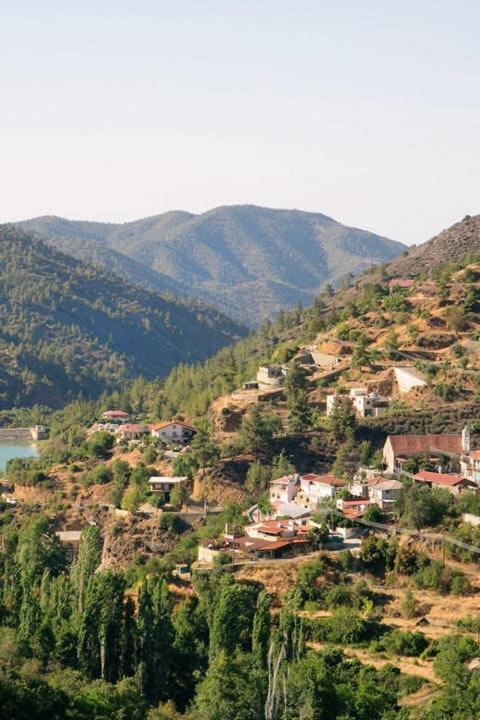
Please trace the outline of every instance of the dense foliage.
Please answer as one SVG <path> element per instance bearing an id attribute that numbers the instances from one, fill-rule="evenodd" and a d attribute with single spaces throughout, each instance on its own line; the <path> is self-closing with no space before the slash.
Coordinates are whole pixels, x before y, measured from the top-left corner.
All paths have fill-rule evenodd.
<path id="1" fill-rule="evenodd" d="M 208 307 L 164 297 L 128 284 L 107 272 L 68 257 L 10 226 L 2 226 L 0 232 L 0 408 L 41 403 L 57 408 L 78 395 L 95 397 L 104 390 L 118 388 L 126 379 L 143 374 L 151 378 L 164 375 L 178 362 L 201 360 L 243 333 L 242 327 Z"/>

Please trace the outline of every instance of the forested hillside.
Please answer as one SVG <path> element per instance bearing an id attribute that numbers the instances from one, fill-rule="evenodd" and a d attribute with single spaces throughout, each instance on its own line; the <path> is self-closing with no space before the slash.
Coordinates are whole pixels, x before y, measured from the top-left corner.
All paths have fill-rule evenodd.
<path id="1" fill-rule="evenodd" d="M 127 378 L 142 375 L 150 378 L 165 374 L 176 364 L 183 361 L 193 362 L 204 358 L 243 333 L 242 327 L 210 308 L 194 302 L 186 302 L 161 296 L 124 282 L 117 277 L 58 252 L 12 226 L 2 226 L 0 234 L 0 406 L 31 405 L 38 402 L 57 407 L 76 396 L 93 397 L 105 390 L 114 390 Z"/>
<path id="2" fill-rule="evenodd" d="M 73 221 L 51 216 L 32 219 L 19 224 L 27 229 L 35 231 L 55 246 L 80 258 L 93 258 L 101 264 L 110 264 L 122 276 L 138 281 L 137 270 L 130 260 L 148 268 L 142 283 L 154 289 L 167 289 L 204 300 L 242 322 L 255 328 L 266 318 L 273 318 L 281 309 L 293 307 L 298 301 L 308 306 L 325 282 L 335 282 L 348 273 L 357 274 L 370 265 L 393 259 L 404 249 L 403 245 L 366 231 L 345 226 L 322 214 L 243 205 L 216 208 L 200 215 L 183 212 L 172 212 L 120 225 L 101 223 Z M 92 253 L 92 247 L 99 247 L 98 251 Z"/>

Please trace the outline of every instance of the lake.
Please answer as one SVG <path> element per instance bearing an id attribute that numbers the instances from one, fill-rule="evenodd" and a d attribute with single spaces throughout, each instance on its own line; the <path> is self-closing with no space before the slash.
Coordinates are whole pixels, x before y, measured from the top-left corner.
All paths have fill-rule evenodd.
<path id="1" fill-rule="evenodd" d="M 16 442 L 7 441 L 3 442 L 0 442 L 0 471 L 4 472 L 8 461 L 13 458 L 26 457 L 38 457 L 39 454 L 38 449 L 35 445 L 28 442 L 14 441 Z"/>

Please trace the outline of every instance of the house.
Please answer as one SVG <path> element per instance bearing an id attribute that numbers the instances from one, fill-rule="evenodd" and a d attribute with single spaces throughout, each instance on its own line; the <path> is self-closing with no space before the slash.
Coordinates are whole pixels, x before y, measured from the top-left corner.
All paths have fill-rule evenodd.
<path id="1" fill-rule="evenodd" d="M 463 476 L 476 483 L 480 484 L 480 450 L 475 450 L 462 456 L 460 463 L 461 472 Z"/>
<path id="2" fill-rule="evenodd" d="M 433 462 L 438 461 L 441 455 L 457 454 L 460 456 L 463 450 L 462 439 L 462 434 L 445 434 L 415 435 L 412 434 L 408 435 L 389 435 L 386 440 L 383 450 L 383 461 L 389 474 L 401 469 L 403 464 L 408 457 L 417 456 L 422 456 L 429 459 Z"/>
<path id="3" fill-rule="evenodd" d="M 110 410 L 102 413 L 101 418 L 107 422 L 116 423 L 126 423 L 129 417 L 128 413 L 120 410 Z"/>
<path id="4" fill-rule="evenodd" d="M 426 387 L 427 383 L 423 374 L 415 368 L 410 366 L 406 367 L 394 367 L 394 373 L 400 394 L 405 394 L 416 388 Z"/>
<path id="5" fill-rule="evenodd" d="M 341 498 L 336 501 L 337 509 L 341 510 L 346 517 L 361 517 L 371 505 L 370 499 L 364 498 L 359 498 L 345 499 Z"/>
<path id="6" fill-rule="evenodd" d="M 287 504 L 292 502 L 296 495 L 298 490 L 299 478 L 299 474 L 291 474 L 293 475 L 284 476 L 274 480 L 269 483 L 269 498 L 271 503 L 278 502 Z"/>
<path id="7" fill-rule="evenodd" d="M 196 431 L 194 427 L 188 424 L 178 421 L 170 420 L 151 426 L 151 432 L 152 436 L 164 440 L 168 442 L 186 444 L 190 442 Z"/>
<path id="8" fill-rule="evenodd" d="M 286 366 L 282 365 L 261 365 L 257 373 L 256 380 L 259 389 L 263 388 L 278 387 L 283 385 L 287 372 Z"/>
<path id="9" fill-rule="evenodd" d="M 347 397 L 351 402 L 356 414 L 360 417 L 378 417 L 387 411 L 391 398 L 389 397 L 381 397 L 377 392 L 369 392 L 363 388 L 352 388 L 348 395 L 344 395 L 328 394 L 326 400 L 326 415 L 330 416 L 334 408 L 336 397 Z"/>
<path id="10" fill-rule="evenodd" d="M 116 434 L 122 439 L 127 440 L 131 440 L 140 438 L 141 436 L 149 433 L 149 427 L 145 425 L 130 423 L 128 423 L 123 425 L 118 429 Z"/>
<path id="11" fill-rule="evenodd" d="M 78 553 L 81 536 L 81 530 L 64 530 L 55 532 L 55 534 L 59 540 L 62 544 L 67 546 L 67 553 L 70 561 L 74 560 L 77 557 Z"/>
<path id="12" fill-rule="evenodd" d="M 282 521 L 271 520 L 258 523 L 248 526 L 243 531 L 239 529 L 230 530 L 226 527 L 223 538 L 215 540 L 205 540 L 200 542 L 198 552 L 199 562 L 212 563 L 219 554 L 228 554 L 233 561 L 250 557 L 261 558 L 275 558 L 287 555 L 296 555 L 310 548 L 308 533 L 312 526 L 306 521 L 296 522 L 292 520 Z"/>
<path id="13" fill-rule="evenodd" d="M 300 488 L 296 498 L 297 503 L 306 507 L 315 508 L 319 502 L 325 499 L 333 499 L 338 491 L 346 486 L 345 482 L 336 478 L 332 475 L 319 475 L 311 473 L 300 477 Z"/>
<path id="14" fill-rule="evenodd" d="M 399 494 L 403 487 L 402 483 L 397 480 L 394 479 L 390 480 L 386 480 L 372 484 L 368 489 L 369 498 L 372 503 L 378 505 L 381 510 L 390 511 L 398 500 Z"/>
<path id="15" fill-rule="evenodd" d="M 384 481 L 383 472 L 384 471 L 373 468 L 360 468 L 348 485 L 349 492 L 355 497 L 364 498 L 369 498 L 369 488 L 373 485 Z"/>
<path id="16" fill-rule="evenodd" d="M 439 473 L 426 471 L 421 471 L 414 476 L 415 482 L 421 483 L 431 488 L 444 488 L 453 494 L 457 495 L 466 490 L 476 490 L 479 488 L 476 484 L 460 475 Z"/>
<path id="17" fill-rule="evenodd" d="M 149 480 L 149 485 L 151 492 L 162 497 L 165 503 L 170 503 L 170 495 L 174 487 L 188 483 L 188 476 L 152 476 Z"/>
<path id="18" fill-rule="evenodd" d="M 271 502 L 272 509 L 271 516 L 275 518 L 291 518 L 295 520 L 308 518 L 311 514 L 311 510 L 294 502 L 284 503 L 275 499 L 275 501 Z"/>

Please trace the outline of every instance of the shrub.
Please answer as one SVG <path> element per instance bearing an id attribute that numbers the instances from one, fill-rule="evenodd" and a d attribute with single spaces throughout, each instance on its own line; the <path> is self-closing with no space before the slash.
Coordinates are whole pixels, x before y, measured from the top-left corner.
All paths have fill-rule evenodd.
<path id="1" fill-rule="evenodd" d="M 165 532 L 175 533 L 175 534 L 179 532 L 179 521 L 178 516 L 174 513 L 163 512 L 160 516 L 158 526 L 160 531 Z"/>
<path id="2" fill-rule="evenodd" d="M 114 441 L 114 436 L 105 431 L 98 431 L 91 436 L 87 446 L 89 454 L 96 457 L 103 458 L 107 456 L 113 447 Z"/>
<path id="3" fill-rule="evenodd" d="M 383 638 L 383 642 L 385 649 L 399 655 L 410 657 L 417 657 L 426 649 L 429 643 L 422 632 L 404 632 L 396 630 Z"/>
<path id="4" fill-rule="evenodd" d="M 92 473 L 93 482 L 96 484 L 106 484 L 112 480 L 112 471 L 108 466 L 104 465 L 97 465 Z"/>
<path id="5" fill-rule="evenodd" d="M 418 607 L 418 603 L 413 593 L 409 589 L 405 595 L 403 599 L 400 607 L 402 616 L 406 618 L 412 618 L 416 615 Z"/>

